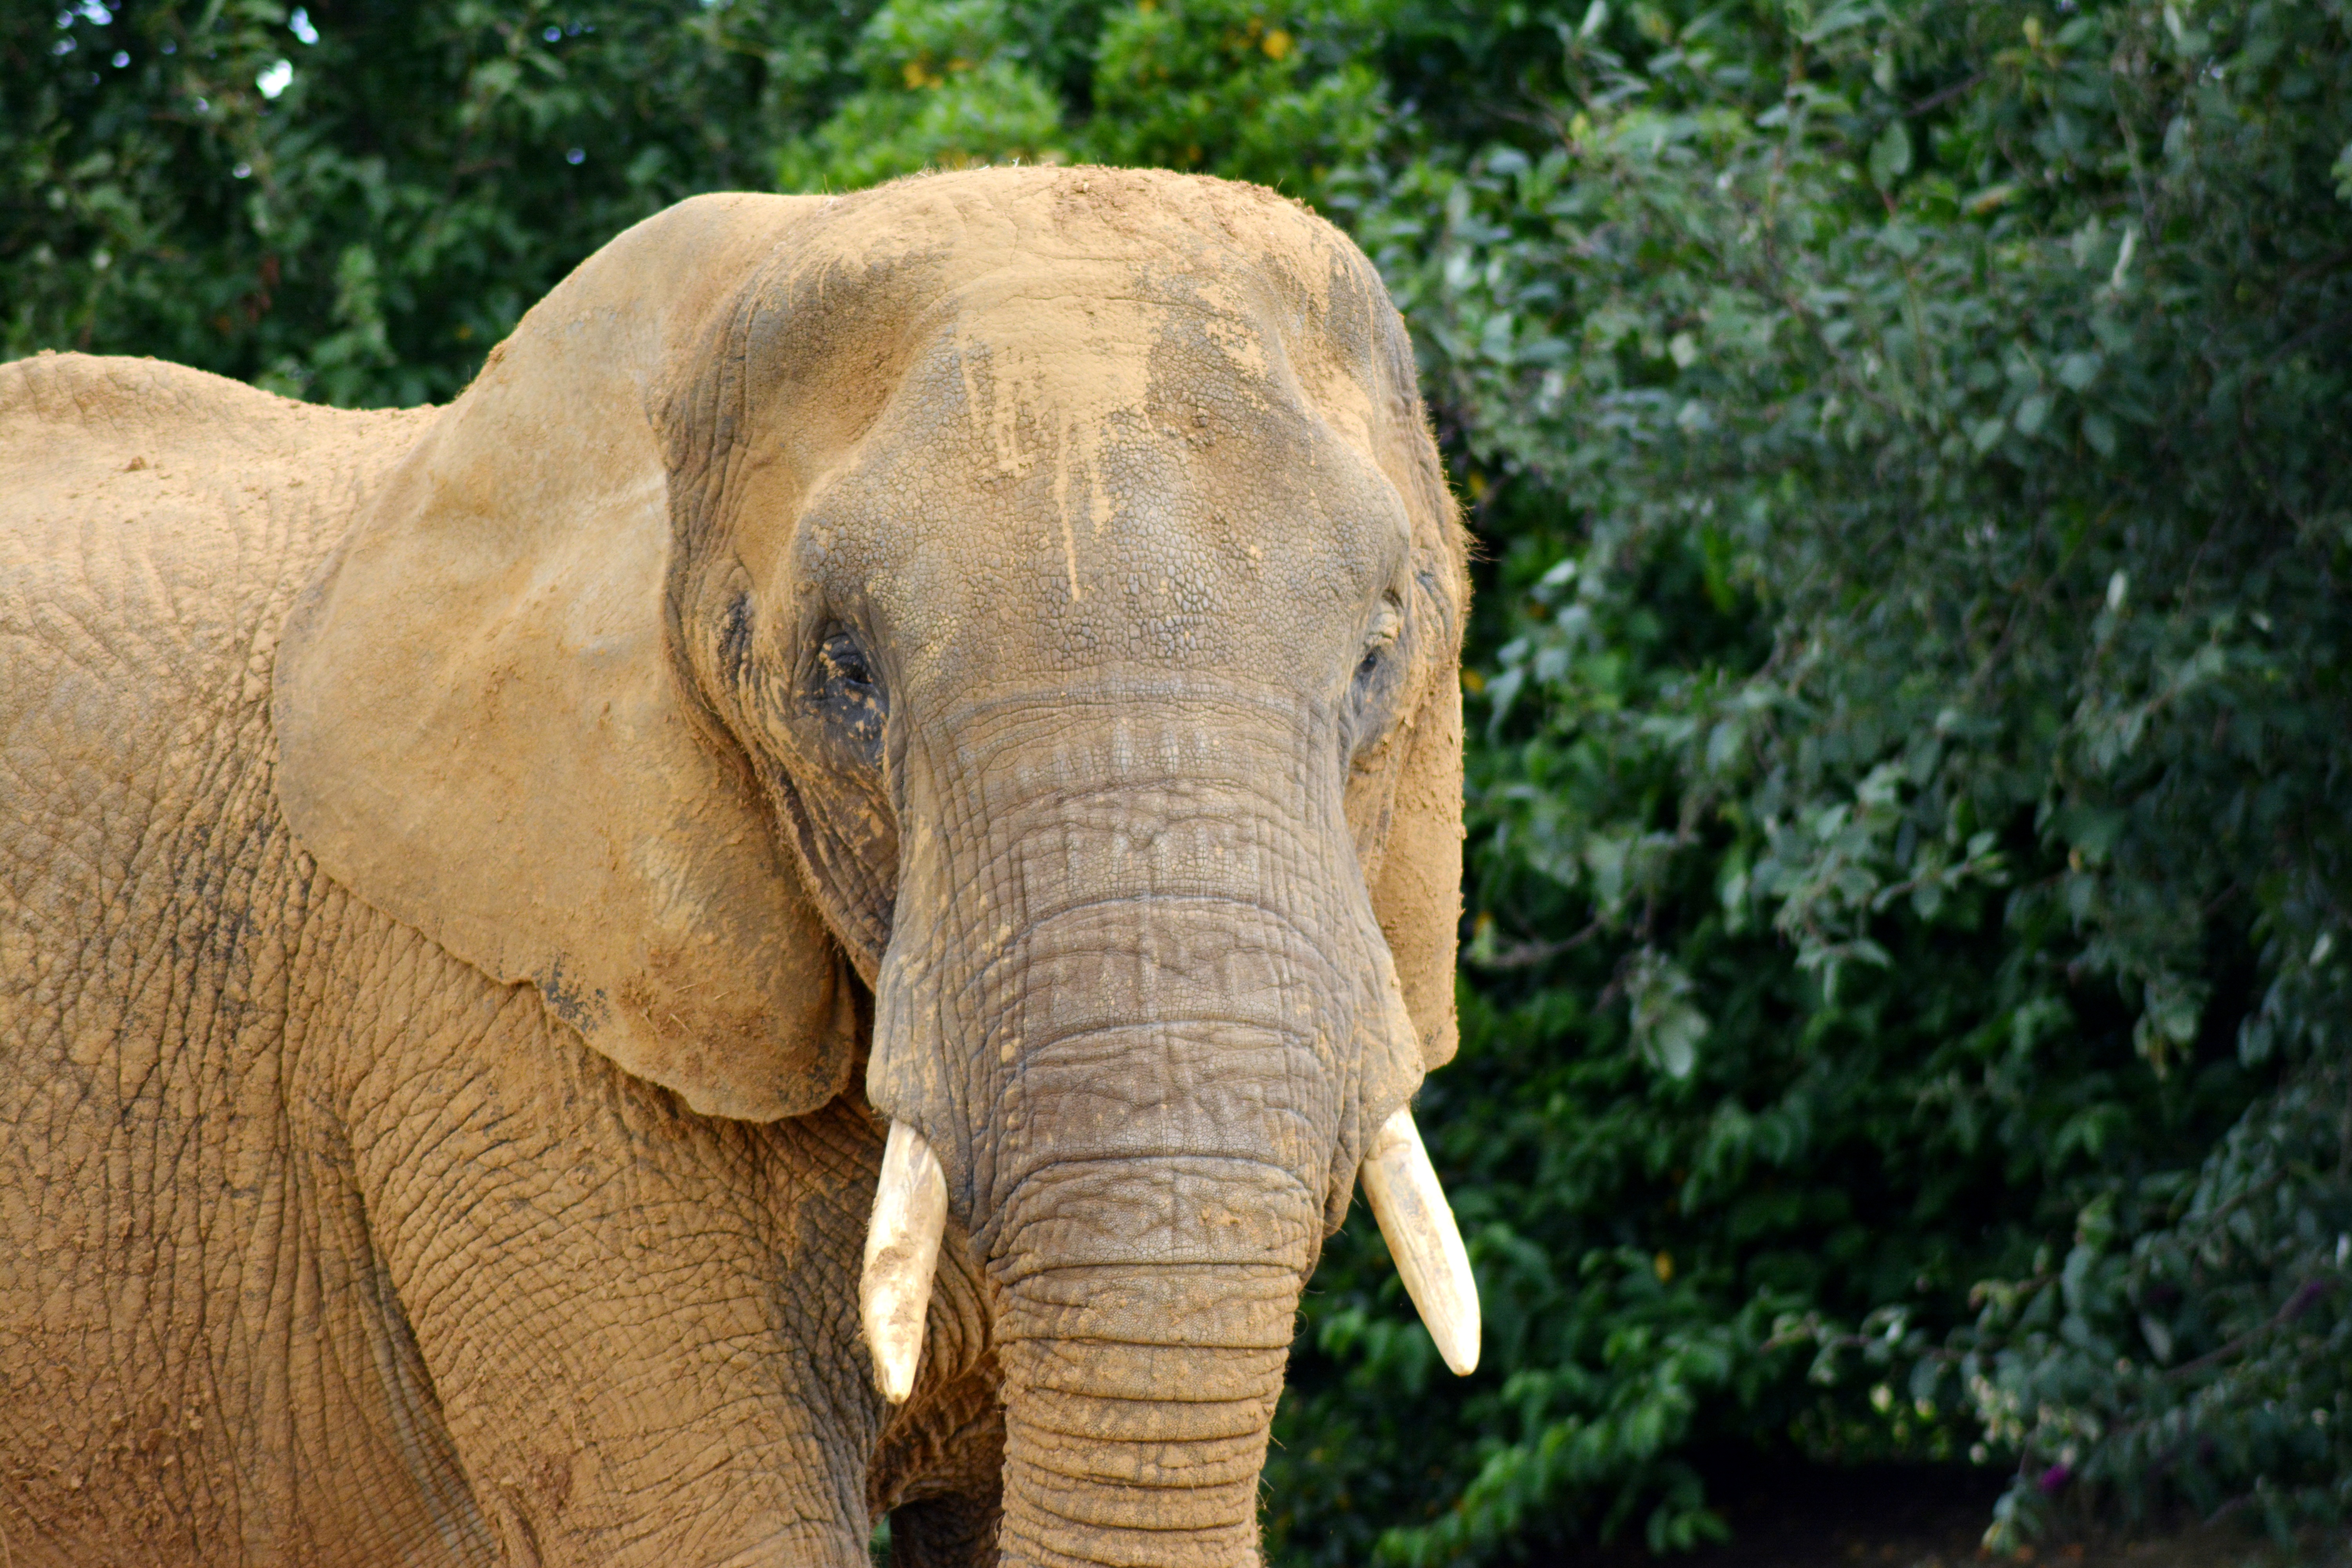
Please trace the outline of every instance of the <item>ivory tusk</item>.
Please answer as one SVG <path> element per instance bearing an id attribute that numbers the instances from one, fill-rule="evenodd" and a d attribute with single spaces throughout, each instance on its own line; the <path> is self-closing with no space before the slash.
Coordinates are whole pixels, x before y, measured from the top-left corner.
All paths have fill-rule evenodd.
<path id="1" fill-rule="evenodd" d="M 890 1404 L 903 1403 L 911 1392 L 922 1349 L 926 1315 L 946 1217 L 946 1190 L 940 1163 L 921 1134 L 902 1121 L 891 1121 L 866 1243 L 859 1294 L 862 1330 L 872 1357 L 877 1385 Z"/>
<path id="2" fill-rule="evenodd" d="M 1380 1129 L 1360 1170 L 1361 1185 L 1407 1289 L 1446 1365 L 1459 1376 L 1475 1371 L 1479 1353 L 1481 1318 L 1475 1283 L 1460 1234 L 1408 1108 L 1399 1108 Z"/>

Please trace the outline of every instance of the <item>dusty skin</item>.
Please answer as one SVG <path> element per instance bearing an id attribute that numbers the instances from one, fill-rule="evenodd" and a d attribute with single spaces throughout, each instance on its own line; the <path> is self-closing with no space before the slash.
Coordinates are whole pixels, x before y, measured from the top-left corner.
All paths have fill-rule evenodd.
<path id="1" fill-rule="evenodd" d="M 1202 179 L 1082 168 L 938 174 L 844 198 L 699 197 L 621 235 L 543 300 L 446 409 L 335 413 L 156 362 L 47 354 L 0 367 L 0 1524 L 8 1564 L 856 1564 L 887 1510 L 899 1563 L 1254 1563 L 1255 1489 L 1300 1289 L 1375 1132 L 1453 1048 L 1464 556 L 1396 316 L 1370 268 L 1338 232 L 1268 192 Z M 887 1403 L 859 1336 L 858 1278 L 885 1131 L 934 1152 L 948 1210 L 911 1396 Z"/>

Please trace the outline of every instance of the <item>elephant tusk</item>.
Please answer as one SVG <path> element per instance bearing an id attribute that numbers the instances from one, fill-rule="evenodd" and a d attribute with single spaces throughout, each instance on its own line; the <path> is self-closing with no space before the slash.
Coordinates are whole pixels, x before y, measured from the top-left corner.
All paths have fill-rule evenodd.
<path id="1" fill-rule="evenodd" d="M 946 1217 L 946 1189 L 940 1163 L 922 1135 L 910 1126 L 894 1120 L 889 1128 L 866 1244 L 859 1293 L 861 1321 L 880 1391 L 891 1404 L 903 1403 L 911 1392 L 922 1349 L 926 1315 Z"/>
<path id="2" fill-rule="evenodd" d="M 1481 1317 L 1475 1282 L 1458 1228 L 1408 1108 L 1400 1108 L 1381 1125 L 1360 1170 L 1362 1187 L 1407 1289 L 1446 1365 L 1458 1376 L 1475 1371 L 1479 1353 Z"/>

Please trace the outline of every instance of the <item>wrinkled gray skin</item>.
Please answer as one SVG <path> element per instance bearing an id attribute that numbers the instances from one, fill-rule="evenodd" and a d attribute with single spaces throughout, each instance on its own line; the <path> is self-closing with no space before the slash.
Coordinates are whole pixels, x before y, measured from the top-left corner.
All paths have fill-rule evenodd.
<path id="1" fill-rule="evenodd" d="M 551 296 L 451 411 L 351 415 L 297 406 L 168 365 L 56 355 L 0 367 L 0 1465 L 7 1563 L 854 1563 L 886 1510 L 900 1563 L 1253 1563 L 1256 1482 L 1301 1285 L 1346 1205 L 1366 1135 L 1450 1049 L 1462 560 L 1392 310 L 1344 239 L 1264 193 L 1173 177 L 1031 170 L 937 177 L 839 202 L 712 197 L 640 226 Z M 915 1396 L 894 1409 L 872 1391 L 855 1288 L 885 1122 L 919 1129 L 946 1167 L 952 1218 Z"/>

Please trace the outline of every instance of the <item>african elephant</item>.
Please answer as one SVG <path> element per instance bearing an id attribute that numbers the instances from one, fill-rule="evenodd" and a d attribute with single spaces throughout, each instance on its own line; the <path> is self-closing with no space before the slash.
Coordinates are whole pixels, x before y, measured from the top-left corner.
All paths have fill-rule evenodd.
<path id="1" fill-rule="evenodd" d="M 1453 1046 L 1465 547 L 1417 395 L 1409 341 L 1373 269 L 1336 229 L 1265 190 L 1156 173 L 1038 169 L 934 174 L 844 197 L 698 197 L 620 235 L 542 300 L 446 409 L 332 412 L 156 362 L 47 354 L 0 368 L 0 1520 L 9 1563 L 856 1564 L 887 1512 L 898 1562 L 1160 1565 L 1256 1562 L 1255 1490 L 1301 1288 L 1360 1173 L 1408 1286 L 1456 1369 L 1475 1359 L 1477 1307 L 1459 1240 L 1403 1107 Z"/>

